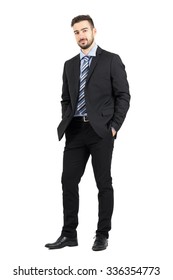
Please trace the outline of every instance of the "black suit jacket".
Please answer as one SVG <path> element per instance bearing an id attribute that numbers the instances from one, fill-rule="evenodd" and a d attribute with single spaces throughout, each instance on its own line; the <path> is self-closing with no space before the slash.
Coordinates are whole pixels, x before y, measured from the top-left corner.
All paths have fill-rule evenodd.
<path id="1" fill-rule="evenodd" d="M 111 126 L 117 131 L 119 130 L 126 116 L 126 114 L 129 108 L 130 96 L 128 83 L 124 65 L 118 55 L 108 52 L 98 47 L 96 55 L 92 60 L 87 78 L 85 90 L 86 107 L 89 120 L 91 125 L 97 134 L 101 137 L 106 136 Z M 62 99 L 61 103 L 62 105 L 62 120 L 58 127 L 58 133 L 59 141 L 63 136 L 63 135 L 74 115 L 78 99 L 79 89 L 80 63 L 80 54 L 65 62 L 64 67 L 63 76 Z"/>

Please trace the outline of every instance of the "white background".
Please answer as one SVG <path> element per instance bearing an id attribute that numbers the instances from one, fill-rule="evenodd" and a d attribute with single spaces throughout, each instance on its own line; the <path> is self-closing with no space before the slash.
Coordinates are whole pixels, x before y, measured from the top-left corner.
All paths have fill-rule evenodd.
<path id="1" fill-rule="evenodd" d="M 161 276 L 135 276 L 135 279 L 171 279 L 172 251 L 172 185 L 172 145 L 173 141 L 172 124 L 173 117 L 172 112 L 172 80 L 173 50 L 171 25 L 173 25 L 172 18 L 171 1 L 139 0 L 110 0 L 106 1 L 92 0 L 82 2 L 77 0 L 69 1 L 38 0 L 22 1 L 0 1 L 0 121 L 1 201 L 0 205 L 1 221 L 1 258 L 1 279 L 26 279 L 26 276 L 13 276 L 13 269 L 18 267 L 27 268 L 33 267 L 44 268 L 65 268 L 69 265 L 74 268 L 96 268 L 105 272 L 94 277 L 100 279 L 114 279 L 115 276 L 105 276 L 106 266 L 161 266 Z M 59 237 L 62 225 L 62 204 L 61 177 L 64 140 L 58 142 L 56 129 L 61 118 L 61 111 L 60 107 L 63 63 L 79 52 L 70 24 L 72 18 L 80 14 L 89 14 L 94 20 L 97 31 L 96 43 L 102 48 L 119 54 L 126 67 L 132 98 L 130 110 L 115 142 L 112 169 L 112 173 L 115 192 L 115 206 L 108 250 L 94 253 L 91 249 L 93 243 L 97 221 L 97 192 L 90 161 L 80 185 L 80 205 L 78 235 L 79 243 L 78 247 L 49 251 L 44 247 L 45 243 L 53 242 Z M 36 276 L 40 279 L 55 279 L 59 276 Z M 115 279 L 127 279 L 129 276 L 120 276 Z M 94 278 L 90 276 L 83 276 L 82 279 Z"/>

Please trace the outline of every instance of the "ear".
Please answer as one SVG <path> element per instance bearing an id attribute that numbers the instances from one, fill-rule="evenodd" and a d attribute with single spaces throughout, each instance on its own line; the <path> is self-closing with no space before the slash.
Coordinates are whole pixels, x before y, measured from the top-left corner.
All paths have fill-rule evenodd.
<path id="1" fill-rule="evenodd" d="M 93 30 L 94 36 L 97 32 L 97 31 L 95 27 L 94 26 Z"/>

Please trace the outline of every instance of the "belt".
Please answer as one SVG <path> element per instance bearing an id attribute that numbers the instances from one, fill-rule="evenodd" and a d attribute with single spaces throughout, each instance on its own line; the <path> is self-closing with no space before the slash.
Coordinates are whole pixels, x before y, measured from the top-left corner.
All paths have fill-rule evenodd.
<path id="1" fill-rule="evenodd" d="M 80 116 L 78 117 L 74 117 L 73 120 L 83 122 L 89 122 L 89 120 L 87 116 Z"/>

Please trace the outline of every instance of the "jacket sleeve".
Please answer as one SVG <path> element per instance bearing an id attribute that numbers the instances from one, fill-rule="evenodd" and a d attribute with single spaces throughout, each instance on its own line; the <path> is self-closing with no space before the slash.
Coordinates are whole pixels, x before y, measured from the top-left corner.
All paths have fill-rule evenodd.
<path id="1" fill-rule="evenodd" d="M 69 104 L 70 104 L 70 97 L 69 93 L 68 82 L 66 72 L 67 63 L 65 61 L 63 72 L 63 78 L 62 76 L 63 80 L 62 91 L 61 100 L 62 116 L 63 119 L 63 115 L 64 116 Z"/>
<path id="2" fill-rule="evenodd" d="M 111 77 L 113 93 L 115 101 L 114 109 L 114 113 L 113 117 L 111 121 L 111 126 L 117 131 L 118 131 L 123 123 L 130 105 L 130 98 L 129 85 L 127 79 L 127 75 L 125 69 L 125 67 L 121 60 L 121 59 L 118 55 L 114 55 L 112 60 L 111 67 Z"/>

